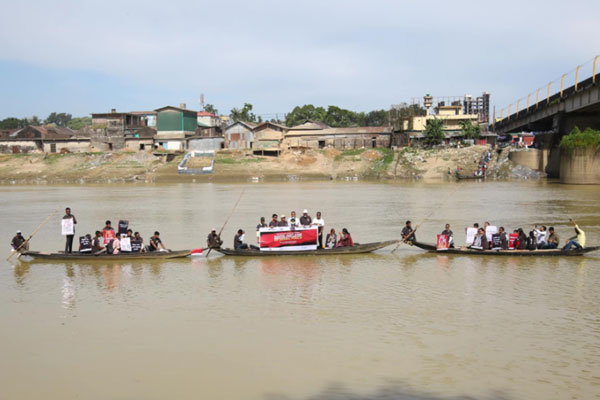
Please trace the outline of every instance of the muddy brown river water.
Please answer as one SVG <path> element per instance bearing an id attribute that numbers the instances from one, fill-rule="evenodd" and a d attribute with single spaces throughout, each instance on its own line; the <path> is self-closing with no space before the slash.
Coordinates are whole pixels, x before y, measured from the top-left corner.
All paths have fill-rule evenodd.
<path id="1" fill-rule="evenodd" d="M 390 247 L 369 255 L 353 256 L 266 258 L 231 258 L 213 254 L 208 258 L 152 262 L 3 262 L 0 270 L 0 399 L 405 399 L 600 399 L 600 253 L 578 258 L 504 258 L 431 255 L 403 245 L 394 253 Z M 447 221 L 452 225 L 457 243 L 464 242 L 464 226 L 486 221 L 511 229 L 539 224 L 554 225 L 563 241 L 573 233 L 567 217 L 575 219 L 586 232 L 588 244 L 600 244 L 600 186 L 562 186 L 550 183 L 466 182 L 457 186 L 447 183 L 364 183 L 298 182 L 291 183 L 44 186 L 0 186 L 0 236 L 7 256 L 10 240 L 18 228 L 28 235 L 54 208 L 70 206 L 78 219 L 77 234 L 90 233 L 103 227 L 104 220 L 128 219 L 132 228 L 140 231 L 146 240 L 158 228 L 167 247 L 175 249 L 201 247 L 210 228 L 221 226 L 244 187 L 246 192 L 223 234 L 227 246 L 231 246 L 235 229 L 246 229 L 246 241 L 252 244 L 258 217 L 308 208 L 311 214 L 322 210 L 327 227 L 348 228 L 357 243 L 397 238 L 406 218 L 417 224 L 431 214 L 418 231 L 418 239 L 431 242 Z M 63 249 L 58 215 L 35 236 L 31 246 L 40 251 Z"/>

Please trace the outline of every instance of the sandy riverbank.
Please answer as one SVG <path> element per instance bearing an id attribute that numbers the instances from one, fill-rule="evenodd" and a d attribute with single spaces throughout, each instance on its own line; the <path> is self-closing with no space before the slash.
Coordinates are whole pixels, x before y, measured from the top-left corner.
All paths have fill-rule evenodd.
<path id="1" fill-rule="evenodd" d="M 176 167 L 184 155 L 159 156 L 143 152 L 41 154 L 0 155 L 0 184 L 88 183 L 190 181 L 214 181 L 241 180 L 245 181 L 314 179 L 363 180 L 423 179 L 428 180 L 454 179 L 454 172 L 458 166 L 466 176 L 476 169 L 479 158 L 488 147 L 482 146 L 472 146 L 466 148 L 434 149 L 426 150 L 406 148 L 393 151 L 389 149 L 357 149 L 341 151 L 330 148 L 318 151 L 310 150 L 303 152 L 286 151 L 278 157 L 255 156 L 247 152 L 225 150 L 217 153 L 214 173 L 206 175 L 179 175 Z M 489 166 L 488 178 L 496 179 L 527 178 L 540 179 L 543 175 L 531 170 L 524 170 L 507 159 L 507 154 L 495 154 Z"/>

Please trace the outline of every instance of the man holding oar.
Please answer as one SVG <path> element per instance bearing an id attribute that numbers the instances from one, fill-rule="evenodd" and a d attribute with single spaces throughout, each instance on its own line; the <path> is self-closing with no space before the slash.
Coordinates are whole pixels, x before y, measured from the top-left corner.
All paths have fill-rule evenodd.
<path id="1" fill-rule="evenodd" d="M 22 235 L 22 233 L 19 229 L 16 233 L 16 236 L 12 238 L 11 245 L 14 251 L 18 251 L 20 252 L 29 250 L 29 244 Z"/>

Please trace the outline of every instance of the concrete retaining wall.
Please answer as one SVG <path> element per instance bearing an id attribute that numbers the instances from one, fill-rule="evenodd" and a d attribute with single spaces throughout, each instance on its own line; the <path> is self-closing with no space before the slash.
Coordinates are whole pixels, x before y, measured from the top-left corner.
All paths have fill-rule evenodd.
<path id="1" fill-rule="evenodd" d="M 561 151 L 560 158 L 560 182 L 567 184 L 600 184 L 600 150 L 594 149 L 576 149 L 572 152 Z"/>
<path id="2" fill-rule="evenodd" d="M 549 177 L 558 178 L 559 176 L 560 162 L 559 151 L 556 149 L 524 149 L 509 152 L 509 159 L 517 164 L 542 172 L 547 173 Z"/>

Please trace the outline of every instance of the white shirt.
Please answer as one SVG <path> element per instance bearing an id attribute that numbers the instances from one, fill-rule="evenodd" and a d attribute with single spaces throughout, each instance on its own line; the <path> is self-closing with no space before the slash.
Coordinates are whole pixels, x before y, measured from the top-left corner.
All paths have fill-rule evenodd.
<path id="1" fill-rule="evenodd" d="M 324 227 L 324 219 L 320 218 L 321 219 L 317 219 L 315 218 L 312 222 L 313 225 L 318 225 L 316 226 Z"/>

